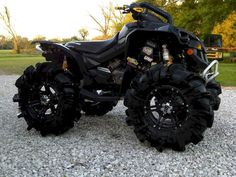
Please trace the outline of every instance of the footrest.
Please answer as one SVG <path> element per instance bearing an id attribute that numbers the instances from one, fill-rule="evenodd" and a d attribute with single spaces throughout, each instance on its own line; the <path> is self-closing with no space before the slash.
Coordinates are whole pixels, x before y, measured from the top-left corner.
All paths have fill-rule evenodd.
<path id="1" fill-rule="evenodd" d="M 105 102 L 118 101 L 119 99 L 119 97 L 107 96 L 101 96 L 92 92 L 88 91 L 84 89 L 82 89 L 81 88 L 80 93 L 83 97 L 88 98 L 94 101 L 101 102 Z"/>

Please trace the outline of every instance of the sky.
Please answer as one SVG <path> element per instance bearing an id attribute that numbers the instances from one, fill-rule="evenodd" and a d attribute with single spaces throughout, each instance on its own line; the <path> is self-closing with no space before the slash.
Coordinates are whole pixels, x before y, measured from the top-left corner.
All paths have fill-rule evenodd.
<path id="1" fill-rule="evenodd" d="M 0 0 L 0 11 L 3 12 L 5 6 L 7 6 L 10 12 L 12 23 L 18 35 L 20 35 L 32 39 L 36 36 L 39 35 L 47 37 L 48 39 L 53 38 L 63 38 L 75 36 L 79 36 L 78 30 L 81 28 L 87 28 L 89 32 L 89 37 L 91 38 L 100 34 L 96 29 L 96 23 L 88 16 L 91 14 L 102 21 L 100 7 L 105 6 L 109 4 L 110 0 Z M 120 6 L 131 3 L 135 0 L 117 0 L 116 3 Z M 2 27 L 3 25 L 0 21 L 0 34 L 7 35 L 6 31 Z"/>

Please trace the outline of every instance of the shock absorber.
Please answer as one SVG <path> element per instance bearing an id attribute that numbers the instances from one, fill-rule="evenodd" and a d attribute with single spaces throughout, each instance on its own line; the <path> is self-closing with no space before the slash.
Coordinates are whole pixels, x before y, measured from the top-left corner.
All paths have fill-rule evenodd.
<path id="1" fill-rule="evenodd" d="M 166 44 L 164 44 L 163 46 L 162 44 L 163 52 L 163 59 L 164 63 L 168 65 L 173 64 L 173 58 L 172 57 L 169 53 L 169 51 Z"/>

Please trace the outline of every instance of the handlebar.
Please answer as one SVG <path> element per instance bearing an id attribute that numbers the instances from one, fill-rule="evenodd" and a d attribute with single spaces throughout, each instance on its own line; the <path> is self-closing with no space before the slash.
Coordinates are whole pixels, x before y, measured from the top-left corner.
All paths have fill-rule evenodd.
<path id="1" fill-rule="evenodd" d="M 140 2 L 142 3 L 134 3 L 129 6 L 127 5 L 122 6 L 124 7 L 115 7 L 116 10 L 121 10 L 125 11 L 122 13 L 127 13 L 132 12 L 132 9 L 136 7 L 146 8 L 146 9 L 150 10 L 159 15 L 165 19 L 166 19 L 169 24 L 173 24 L 173 21 L 172 16 L 163 10 L 150 4 L 151 3 L 144 2 Z"/>
<path id="2" fill-rule="evenodd" d="M 145 2 L 141 2 L 140 4 L 139 2 L 139 6 L 145 8 L 146 8 L 152 11 L 166 19 L 169 24 L 173 24 L 173 21 L 172 16 L 163 10 L 150 4 Z"/>
<path id="3" fill-rule="evenodd" d="M 123 7 L 118 7 L 120 6 L 116 7 L 115 6 L 115 10 L 125 10 L 126 8 L 125 4 Z"/>
<path id="4" fill-rule="evenodd" d="M 128 5 L 124 5 L 121 7 L 117 6 L 119 7 L 115 7 L 115 10 L 122 10 L 123 12 L 122 11 L 123 14 L 128 13 L 130 13 L 130 6 Z"/>

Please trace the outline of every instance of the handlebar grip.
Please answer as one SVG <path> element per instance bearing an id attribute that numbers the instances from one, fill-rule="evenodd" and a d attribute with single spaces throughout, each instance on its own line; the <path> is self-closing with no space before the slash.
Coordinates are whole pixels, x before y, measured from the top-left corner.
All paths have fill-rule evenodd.
<path id="1" fill-rule="evenodd" d="M 129 9 L 129 6 L 128 5 L 124 5 L 121 7 L 119 6 L 115 7 L 115 10 L 127 10 L 128 7 Z"/>
<path id="2" fill-rule="evenodd" d="M 123 7 L 118 7 L 120 6 L 116 7 L 115 6 L 115 10 L 123 10 Z"/>

